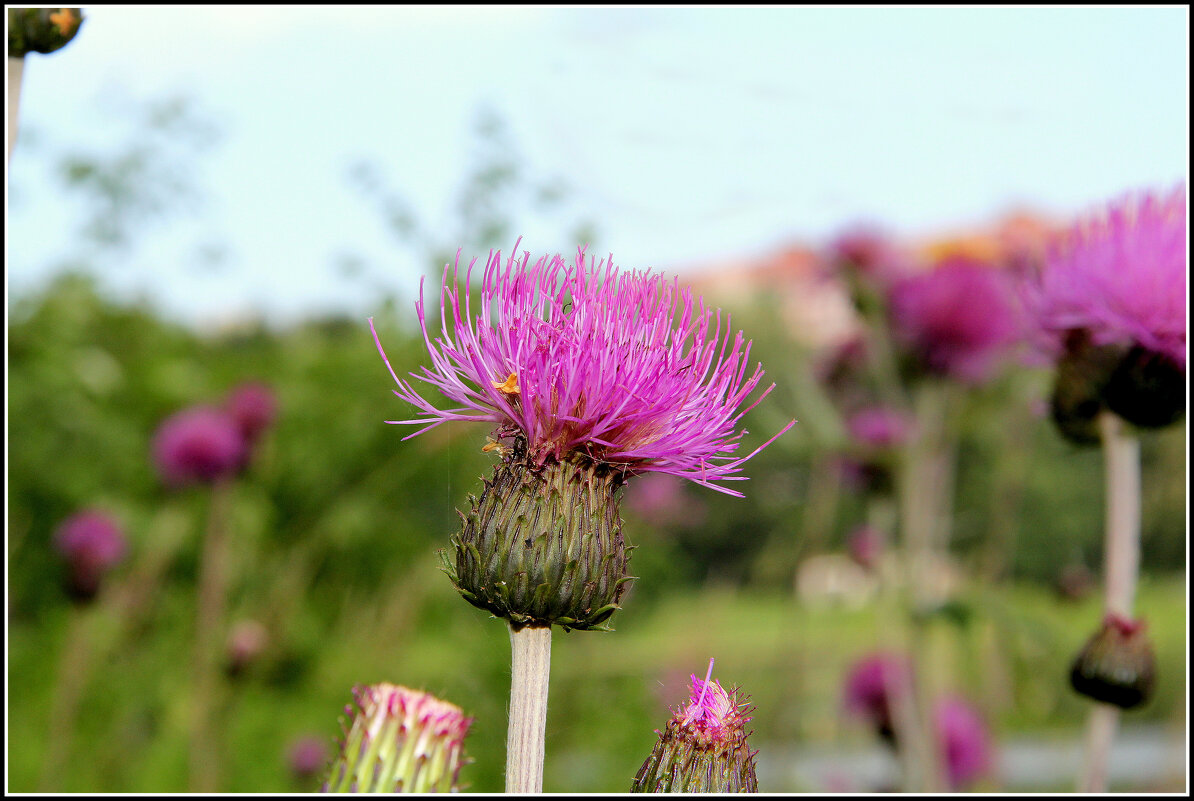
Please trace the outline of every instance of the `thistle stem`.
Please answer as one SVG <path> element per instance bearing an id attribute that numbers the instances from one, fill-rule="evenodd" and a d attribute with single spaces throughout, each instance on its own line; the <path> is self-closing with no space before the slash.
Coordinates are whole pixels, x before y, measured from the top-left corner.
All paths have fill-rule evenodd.
<path id="1" fill-rule="evenodd" d="M 93 663 L 89 630 L 95 612 L 91 607 L 72 606 L 69 613 L 70 620 L 62 654 L 55 694 L 50 713 L 49 738 L 40 784 L 40 791 L 49 792 L 63 789 L 61 783 L 66 773 L 65 769 L 69 763 L 70 745 L 80 702 L 90 674 L 90 668 Z"/>
<path id="2" fill-rule="evenodd" d="M 21 91 L 25 58 L 8 56 L 8 117 L 7 134 L 8 138 L 7 151 L 7 160 L 11 163 L 11 157 L 17 136 L 20 105 L 20 95 Z"/>
<path id="3" fill-rule="evenodd" d="M 220 784 L 220 749 L 215 714 L 218 704 L 219 678 L 220 630 L 224 617 L 227 551 L 225 542 L 231 487 L 226 481 L 213 484 L 207 530 L 200 566 L 194 664 L 195 678 L 192 740 L 190 770 L 190 786 L 193 791 L 213 793 Z"/>
<path id="4" fill-rule="evenodd" d="M 1131 620 L 1140 560 L 1140 463 L 1138 438 L 1126 431 L 1122 420 L 1109 410 L 1100 414 L 1099 423 L 1104 455 L 1105 489 L 1105 559 L 1104 563 L 1105 611 Z M 1113 705 L 1096 702 L 1088 718 L 1085 759 L 1078 783 L 1079 792 L 1094 793 L 1107 791 L 1107 765 L 1120 711 Z"/>
<path id="5" fill-rule="evenodd" d="M 512 677 L 507 744 L 506 793 L 541 793 L 544 759 L 545 733 L 550 663 L 551 627 L 528 627 L 516 630 L 511 626 Z"/>

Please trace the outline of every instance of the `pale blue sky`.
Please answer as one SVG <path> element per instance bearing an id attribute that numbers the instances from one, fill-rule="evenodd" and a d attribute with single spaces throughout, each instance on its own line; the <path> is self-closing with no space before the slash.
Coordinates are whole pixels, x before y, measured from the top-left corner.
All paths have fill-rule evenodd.
<path id="1" fill-rule="evenodd" d="M 573 206 L 597 222 L 596 254 L 612 250 L 619 265 L 676 270 L 730 256 L 762 253 L 790 241 L 820 242 L 851 222 L 871 219 L 910 237 L 989 221 L 1016 205 L 1065 216 L 1139 186 L 1166 188 L 1189 175 L 1188 8 L 650 8 L 280 7 L 93 7 L 77 39 L 56 55 L 28 57 L 22 100 L 22 123 L 59 147 L 102 148 L 120 134 L 112 99 L 142 101 L 185 90 L 223 133 L 196 177 L 208 200 L 192 215 L 163 226 L 119 264 L 105 267 L 103 280 L 115 293 L 148 293 L 180 318 L 195 321 L 253 309 L 281 320 L 317 309 L 372 314 L 379 282 L 411 295 L 424 265 L 387 235 L 379 214 L 345 178 L 357 157 L 375 159 L 431 222 L 448 219 L 452 191 L 465 170 L 470 125 L 482 102 L 501 113 L 534 175 L 563 177 L 574 190 Z M 21 193 L 8 218 L 9 293 L 38 285 L 68 247 L 61 240 L 73 210 L 39 168 L 41 153 L 21 142 L 13 155 L 12 183 Z M 558 223 L 529 214 L 518 221 L 532 252 L 573 248 Z M 227 240 L 228 259 L 216 272 L 194 269 L 194 245 L 212 238 Z M 366 281 L 346 281 L 335 266 L 336 256 L 355 251 L 376 268 Z"/>

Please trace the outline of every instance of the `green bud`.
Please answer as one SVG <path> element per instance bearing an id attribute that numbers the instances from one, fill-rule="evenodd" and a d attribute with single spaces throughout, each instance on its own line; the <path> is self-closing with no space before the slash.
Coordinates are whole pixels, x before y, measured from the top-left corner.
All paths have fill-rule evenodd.
<path id="1" fill-rule="evenodd" d="M 352 720 L 345 732 L 340 752 L 321 791 L 335 793 L 418 793 L 459 791 L 458 776 L 461 767 L 466 761 L 463 755 L 463 740 L 472 721 L 456 706 L 425 693 L 386 683 L 354 687 L 355 707 L 345 707 Z"/>
<path id="2" fill-rule="evenodd" d="M 51 53 L 63 47 L 75 37 L 84 19 L 80 8 L 8 8 L 8 57 L 24 57 L 28 52 Z"/>
<path id="3" fill-rule="evenodd" d="M 1155 660 L 1151 643 L 1145 633 L 1145 624 L 1141 621 L 1130 621 L 1113 614 L 1108 614 L 1098 632 L 1087 642 L 1074 661 L 1070 675 L 1071 684 L 1077 692 L 1088 697 L 1126 709 L 1139 706 L 1151 698 L 1155 682 Z"/>
<path id="4" fill-rule="evenodd" d="M 627 573 L 629 550 L 622 537 L 619 507 L 623 475 L 622 470 L 590 461 L 578 453 L 539 466 L 527 459 L 525 440 L 519 437 L 512 448 L 501 448 L 502 458 L 478 500 L 470 496 L 472 507 L 468 515 L 462 515 L 462 531 L 451 540 L 455 548 L 454 564 L 443 551 L 444 568 L 459 592 L 470 603 L 508 621 L 513 629 L 556 624 L 568 629 L 610 629 L 604 624 L 614 614 L 631 578 Z"/>
<path id="5" fill-rule="evenodd" d="M 725 691 L 718 682 L 702 681 L 692 674 L 690 703 L 676 711 L 634 779 L 631 793 L 713 793 L 758 792 L 755 768 L 755 752 L 748 747 L 746 726 L 750 706 L 737 700 L 737 690 Z"/>

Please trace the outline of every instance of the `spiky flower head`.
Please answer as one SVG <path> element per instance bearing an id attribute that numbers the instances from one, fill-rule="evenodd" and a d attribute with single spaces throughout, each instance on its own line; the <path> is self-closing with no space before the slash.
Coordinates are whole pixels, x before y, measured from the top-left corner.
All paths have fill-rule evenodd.
<path id="1" fill-rule="evenodd" d="M 674 475 L 740 498 L 725 482 L 742 480 L 742 465 L 776 437 L 747 456 L 734 456 L 745 430 L 738 427 L 743 416 L 771 390 L 748 402 L 763 373 L 760 365 L 748 374 L 750 343 L 723 323 L 720 311 L 706 308 L 689 290 L 650 272 L 619 271 L 610 260 L 597 263 L 580 249 L 571 265 L 557 254 L 531 263 L 529 251 L 503 260 L 500 252 L 491 252 L 482 277 L 479 305 L 467 296 L 475 260 L 461 279 L 459 263 L 444 266 L 438 337 L 429 332 L 421 288 L 416 309 L 432 365 L 410 376 L 432 386 L 458 406 L 440 410 L 394 373 L 374 331 L 376 344 L 396 383 L 395 394 L 418 409 L 415 419 L 388 422 L 419 427 L 407 439 L 451 420 L 488 422 L 495 427 L 486 449 L 502 459 L 453 541 L 457 556 L 444 567 L 466 600 L 507 620 L 514 626 L 558 624 L 577 629 L 604 628 L 626 588 L 628 556 L 618 515 L 621 488 L 629 477 L 650 472 Z"/>
<path id="2" fill-rule="evenodd" d="M 990 736 L 984 721 L 970 703 L 958 696 L 947 696 L 936 701 L 933 712 L 937 738 L 942 762 L 950 788 L 955 791 L 965 788 L 985 774 L 990 768 L 992 760 L 992 748 Z"/>
<path id="3" fill-rule="evenodd" d="M 465 762 L 463 741 L 472 722 L 459 707 L 423 692 L 387 683 L 355 686 L 353 693 L 356 705 L 345 707 L 351 719 L 345 732 L 340 751 L 321 792 L 414 793 L 458 791 L 459 770 Z"/>
<path id="4" fill-rule="evenodd" d="M 127 549 L 126 539 L 122 529 L 107 513 L 93 509 L 88 509 L 69 517 L 60 524 L 54 534 L 54 546 L 66 561 L 66 589 L 74 600 L 81 602 L 91 601 L 97 594 L 104 576 L 123 559 Z"/>
<path id="5" fill-rule="evenodd" d="M 512 254 L 503 266 L 500 251 L 491 252 L 483 277 L 479 312 L 474 316 L 467 292 L 475 259 L 460 284 L 458 261 L 451 278 L 445 265 L 441 306 L 441 336 L 430 338 L 421 290 L 416 308 L 433 366 L 411 376 L 434 387 L 460 407 L 441 411 L 393 373 L 397 395 L 419 409 L 416 419 L 389 422 L 421 426 L 411 437 L 453 419 L 494 423 L 500 436 L 525 438 L 529 460 L 539 466 L 574 454 L 636 474 L 653 471 L 673 474 L 731 495 L 742 495 L 719 482 L 746 479 L 738 474 L 749 457 L 733 457 L 744 431 L 737 424 L 773 387 L 742 408 L 762 377 L 761 364 L 747 377 L 750 344 L 739 330 L 732 338 L 728 317 L 723 330 L 721 311 L 708 308 L 685 287 L 648 272 L 619 271 L 609 259 L 598 264 L 580 248 L 572 265 L 558 254 L 530 262 L 530 253 Z"/>
<path id="6" fill-rule="evenodd" d="M 235 420 L 224 410 L 209 406 L 199 405 L 182 410 L 167 418 L 159 427 L 154 436 L 152 447 L 154 461 L 165 484 L 178 487 L 194 484 L 210 484 L 233 476 L 243 466 L 246 443 Z"/>
<path id="7" fill-rule="evenodd" d="M 919 368 L 970 383 L 978 383 L 988 378 L 999 361 L 1020 334 L 1020 323 L 1010 281 L 994 267 L 965 257 L 951 257 L 930 270 L 900 280 L 890 289 L 889 306 L 896 338 L 907 347 Z"/>
<path id="8" fill-rule="evenodd" d="M 1054 394 L 1054 410 L 1061 408 L 1068 416 L 1058 421 L 1064 435 L 1079 442 L 1098 441 L 1091 421 L 1104 406 L 1136 425 L 1161 428 L 1184 415 L 1186 352 L 1186 201 L 1184 184 L 1166 194 L 1146 193 L 1125 196 L 1098 212 L 1079 221 L 1051 244 L 1044 269 L 1024 283 L 1023 294 L 1035 323 L 1037 345 L 1059 362 Z M 1092 411 L 1084 417 L 1073 409 Z"/>
<path id="9" fill-rule="evenodd" d="M 726 691 L 718 681 L 710 681 L 713 661 L 711 659 L 705 680 L 691 674 L 690 701 L 675 711 L 647 759 L 634 779 L 631 792 L 672 793 L 702 793 L 757 792 L 755 769 L 755 753 L 747 744 L 750 704 L 738 700 L 737 690 Z"/>
<path id="10" fill-rule="evenodd" d="M 1095 345 L 1139 346 L 1168 357 L 1184 369 L 1186 361 L 1186 201 L 1184 184 L 1166 194 L 1142 193 L 1126 196 L 1074 224 L 1050 247 L 1044 271 L 1025 289 L 1034 318 L 1047 339 L 1041 343 L 1055 354 L 1063 350 L 1067 333 L 1075 329 L 1088 331 Z"/>
<path id="11" fill-rule="evenodd" d="M 1127 709 L 1141 705 L 1152 697 L 1155 684 L 1155 659 L 1152 645 L 1147 635 L 1145 622 L 1138 620 L 1131 620 L 1113 613 L 1107 613 L 1100 628 L 1086 643 L 1073 662 L 1070 674 L 1071 684 L 1075 691 L 1090 698 Z"/>

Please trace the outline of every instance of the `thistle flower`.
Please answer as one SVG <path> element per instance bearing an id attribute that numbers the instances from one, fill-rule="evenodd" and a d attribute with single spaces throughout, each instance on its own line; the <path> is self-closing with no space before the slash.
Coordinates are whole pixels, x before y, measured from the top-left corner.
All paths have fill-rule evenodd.
<path id="1" fill-rule="evenodd" d="M 713 660 L 704 681 L 692 674 L 689 703 L 675 711 L 643 765 L 634 779 L 631 792 L 672 793 L 758 792 L 754 764 L 756 753 L 747 744 L 750 705 L 738 700 L 737 690 L 725 691 L 717 680 L 710 682 Z"/>
<path id="2" fill-rule="evenodd" d="M 998 359 L 1019 334 L 1020 329 L 1010 284 L 993 268 L 967 258 L 955 257 L 945 261 L 930 271 L 900 280 L 891 290 L 889 301 L 896 336 L 908 347 L 921 367 L 932 373 L 949 376 L 970 383 L 979 383 L 989 376 Z"/>
<path id="3" fill-rule="evenodd" d="M 1038 346 L 1060 360 L 1055 395 L 1081 398 L 1096 409 L 1104 405 L 1136 425 L 1158 427 L 1179 419 L 1184 412 L 1186 352 L 1186 201 L 1184 184 L 1165 195 L 1147 193 L 1124 197 L 1097 214 L 1081 220 L 1050 246 L 1044 271 L 1021 288 L 1036 324 Z M 1084 385 L 1080 391 L 1069 388 L 1068 363 L 1083 359 L 1083 351 L 1109 354 L 1112 365 L 1094 370 L 1077 368 Z"/>
<path id="4" fill-rule="evenodd" d="M 155 434 L 152 445 L 153 457 L 160 474 L 167 484 L 176 487 L 199 483 L 213 483 L 233 475 L 243 463 L 246 444 L 234 419 L 222 410 L 206 406 L 194 406 L 176 413 L 162 423 Z"/>
<path id="5" fill-rule="evenodd" d="M 225 404 L 226 410 L 237 424 L 242 436 L 249 447 L 255 444 L 265 430 L 272 424 L 277 412 L 277 402 L 274 394 L 268 385 L 260 382 L 248 382 L 238 386 L 230 392 Z"/>
<path id="6" fill-rule="evenodd" d="M 387 683 L 355 687 L 353 691 L 356 707 L 348 706 L 345 711 L 352 718 L 345 732 L 340 753 L 321 792 L 412 793 L 458 791 L 459 770 L 466 763 L 462 744 L 473 718 L 466 718 L 460 708 L 426 693 Z"/>
<path id="7" fill-rule="evenodd" d="M 376 344 L 398 387 L 394 394 L 418 408 L 416 419 L 387 422 L 420 427 L 405 440 L 451 420 L 488 422 L 496 427 L 484 450 L 494 450 L 502 459 L 478 500 L 470 496 L 472 509 L 455 539 L 456 559 L 444 565 L 461 594 L 471 603 L 508 620 L 513 627 L 559 624 L 567 628 L 602 628 L 626 589 L 628 556 L 618 515 L 621 488 L 629 477 L 650 472 L 673 475 L 741 498 L 723 483 L 744 479 L 741 466 L 775 438 L 746 456 L 734 456 L 744 432 L 737 424 L 772 388 L 742 408 L 764 374 L 760 366 L 747 375 L 750 345 L 738 331 L 731 344 L 728 318 L 723 338 L 721 312 L 708 309 L 691 292 L 648 272 L 619 272 L 611 261 L 597 264 L 580 249 L 570 266 L 557 254 L 531 263 L 528 251 L 502 262 L 500 251 L 491 253 L 482 278 L 480 308 L 476 315 L 467 294 L 473 262 L 460 282 L 459 265 L 443 272 L 440 337 L 430 336 L 421 292 L 416 308 L 433 367 L 411 376 L 433 387 L 459 406 L 441 411 L 395 374 L 374 331 Z"/>
<path id="8" fill-rule="evenodd" d="M 942 762 L 951 789 L 956 791 L 968 786 L 989 770 L 992 758 L 990 738 L 985 723 L 968 702 L 957 696 L 948 696 L 939 700 L 934 706 L 934 720 Z"/>
<path id="9" fill-rule="evenodd" d="M 843 705 L 847 714 L 869 723 L 883 739 L 891 745 L 895 745 L 895 727 L 894 722 L 895 704 L 911 687 L 910 667 L 906 659 L 898 655 L 885 652 L 877 652 L 864 657 L 852 665 L 847 674 L 844 686 Z"/>
<path id="10" fill-rule="evenodd" d="M 1129 620 L 1113 613 L 1107 613 L 1100 628 L 1083 647 L 1073 662 L 1070 675 L 1071 684 L 1076 692 L 1094 699 L 1126 709 L 1141 705 L 1151 698 L 1155 683 L 1155 659 L 1144 622 Z"/>
<path id="11" fill-rule="evenodd" d="M 60 524 L 54 535 L 54 546 L 64 558 L 67 565 L 66 588 L 71 597 L 80 602 L 91 601 L 97 594 L 104 576 L 123 559 L 127 548 L 125 536 L 120 526 L 106 514 L 97 510 L 85 510 L 68 518 Z"/>

